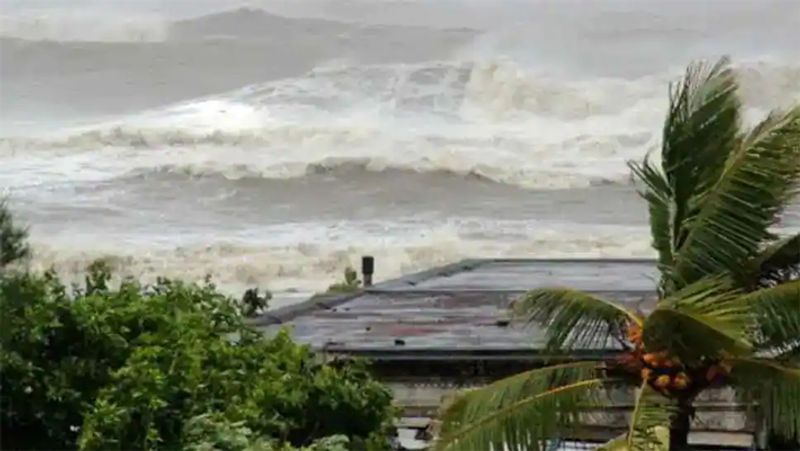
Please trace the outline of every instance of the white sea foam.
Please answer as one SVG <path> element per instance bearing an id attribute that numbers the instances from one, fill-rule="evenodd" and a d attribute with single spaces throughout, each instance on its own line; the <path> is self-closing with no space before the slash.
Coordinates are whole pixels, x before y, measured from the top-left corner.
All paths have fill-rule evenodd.
<path id="1" fill-rule="evenodd" d="M 210 97 L 91 126 L 67 130 L 47 138 L 7 138 L 0 140 L 5 176 L 46 184 L 48 177 L 102 179 L 145 171 L 170 170 L 194 174 L 221 174 L 230 177 L 290 178 L 346 164 L 377 172 L 387 168 L 477 175 L 499 182 L 534 188 L 586 187 L 596 183 L 617 183 L 627 181 L 626 161 L 639 158 L 658 144 L 658 131 L 665 109 L 667 84 L 673 74 L 625 79 L 604 78 L 587 80 L 558 79 L 502 60 L 485 62 L 443 62 L 412 65 L 330 66 L 314 70 L 302 77 L 249 86 L 235 92 Z M 758 62 L 742 66 L 743 91 L 751 109 L 748 117 L 758 117 L 767 107 L 800 96 L 800 69 L 799 65 Z M 37 170 L 36 178 L 26 171 Z"/>
<path id="2" fill-rule="evenodd" d="M 170 169 L 198 174 L 220 173 L 233 178 L 256 176 L 271 178 L 297 177 L 326 168 L 354 164 L 375 172 L 388 168 L 479 175 L 499 182 L 539 188 L 585 186 L 598 181 L 621 181 L 626 177 L 625 160 L 638 157 L 654 145 L 653 132 L 663 110 L 663 86 L 653 80 L 598 80 L 593 83 L 562 81 L 523 70 L 508 62 L 470 63 L 441 63 L 432 64 L 329 68 L 312 71 L 304 77 L 250 86 L 239 91 L 79 129 L 72 129 L 46 139 L 6 138 L 0 144 L 5 160 L 5 175 L 45 182 L 47 177 L 101 177 L 112 178 L 131 172 Z M 32 179 L 24 169 L 33 167 L 40 173 Z M 75 171 L 86 164 L 88 171 Z"/>
<path id="3" fill-rule="evenodd" d="M 377 262 L 377 275 L 380 280 L 474 256 L 523 257 L 651 257 L 647 230 L 636 227 L 597 227 L 589 230 L 565 224 L 547 226 L 524 221 L 500 221 L 454 218 L 441 225 L 384 223 L 301 224 L 283 225 L 262 232 L 269 240 L 227 238 L 221 241 L 207 236 L 188 239 L 173 239 L 168 243 L 150 239 L 139 242 L 96 242 L 93 237 L 73 233 L 63 237 L 48 237 L 35 250 L 35 266 L 42 269 L 53 267 L 69 280 L 79 281 L 86 266 L 96 258 L 105 258 L 120 276 L 133 276 L 150 282 L 157 276 L 178 277 L 189 280 L 201 280 L 207 275 L 229 293 L 240 293 L 245 287 L 266 286 L 284 296 L 288 293 L 322 291 L 330 284 L 340 279 L 345 266 L 358 267 L 361 255 L 374 255 Z M 497 239 L 502 234 L 514 235 L 512 240 Z"/>

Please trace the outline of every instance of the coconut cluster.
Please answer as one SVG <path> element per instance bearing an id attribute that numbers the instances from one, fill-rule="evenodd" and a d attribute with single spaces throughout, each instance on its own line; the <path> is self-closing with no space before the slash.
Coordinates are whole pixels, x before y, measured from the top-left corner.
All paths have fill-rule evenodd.
<path id="1" fill-rule="evenodd" d="M 627 328 L 626 337 L 635 348 L 620 358 L 620 364 L 630 372 L 639 374 L 641 380 L 646 382 L 656 390 L 666 395 L 692 389 L 697 383 L 705 386 L 715 383 L 729 374 L 731 369 L 729 365 L 723 361 L 709 362 L 698 367 L 688 368 L 676 355 L 671 355 L 665 350 L 646 352 L 644 348 L 642 328 L 637 325 L 631 325 Z"/>

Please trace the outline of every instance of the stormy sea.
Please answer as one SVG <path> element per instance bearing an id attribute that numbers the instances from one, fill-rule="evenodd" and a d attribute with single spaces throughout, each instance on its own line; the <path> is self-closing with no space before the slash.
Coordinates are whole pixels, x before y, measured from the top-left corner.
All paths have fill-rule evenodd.
<path id="1" fill-rule="evenodd" d="M 30 230 L 36 268 L 54 268 L 68 278 L 77 278 L 90 261 L 105 257 L 120 275 L 151 279 L 160 275 L 198 281 L 208 274 L 222 289 L 236 294 L 253 285 L 273 290 L 278 304 L 292 302 L 325 288 L 365 254 L 374 255 L 378 280 L 469 257 L 652 257 L 646 208 L 638 197 L 625 162 L 658 150 L 670 83 L 680 77 L 689 61 L 730 55 L 740 78 L 746 122 L 756 121 L 771 109 L 800 101 L 800 1 L 690 1 L 368 1 L 364 0 L 254 1 L 3 1 L 0 17 L 0 188 Z M 784 217 L 783 230 L 800 230 L 800 207 L 792 206 Z"/>

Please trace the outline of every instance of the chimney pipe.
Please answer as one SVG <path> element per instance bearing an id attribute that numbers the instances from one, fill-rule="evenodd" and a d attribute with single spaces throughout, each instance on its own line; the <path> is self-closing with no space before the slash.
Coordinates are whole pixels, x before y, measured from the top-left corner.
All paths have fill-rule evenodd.
<path id="1" fill-rule="evenodd" d="M 366 288 L 373 285 L 374 263 L 374 257 L 370 256 L 362 256 L 362 266 L 363 284 Z"/>

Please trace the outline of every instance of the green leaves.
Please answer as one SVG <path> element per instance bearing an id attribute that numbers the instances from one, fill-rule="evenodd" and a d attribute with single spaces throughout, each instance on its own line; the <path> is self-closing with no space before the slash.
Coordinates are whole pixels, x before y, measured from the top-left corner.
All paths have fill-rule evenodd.
<path id="1" fill-rule="evenodd" d="M 758 254 L 763 242 L 773 237 L 768 229 L 777 221 L 782 210 L 791 197 L 796 194 L 800 181 L 800 106 L 784 114 L 773 113 L 737 145 L 725 163 L 723 171 L 711 187 L 698 193 L 691 199 L 697 211 L 685 219 L 686 237 L 675 256 L 674 271 L 679 280 L 686 283 L 695 281 L 708 274 L 729 273 L 735 274 L 741 271 L 744 263 Z"/>
<path id="2" fill-rule="evenodd" d="M 629 162 L 628 165 L 634 176 L 644 183 L 645 189 L 640 191 L 640 195 L 647 201 L 649 213 L 653 247 L 658 253 L 658 260 L 659 268 L 669 275 L 673 259 L 674 244 L 673 239 L 673 192 L 664 174 L 651 164 L 647 156 L 641 163 Z M 668 277 L 662 279 L 662 284 L 667 281 Z M 667 288 L 662 286 L 662 292 Z"/>
<path id="3" fill-rule="evenodd" d="M 666 398 L 657 393 L 645 382 L 639 389 L 637 393 L 633 412 L 629 421 L 629 429 L 626 439 L 627 448 L 631 451 L 647 451 L 666 450 L 669 446 L 669 430 L 672 418 L 679 412 L 675 401 Z"/>
<path id="4" fill-rule="evenodd" d="M 800 436 L 800 368 L 786 366 L 769 360 L 751 358 L 745 359 L 732 359 L 733 369 L 731 376 L 735 385 L 746 394 L 746 397 L 756 401 L 770 431 L 774 432 L 789 438 Z"/>
<path id="5" fill-rule="evenodd" d="M 358 291 L 363 283 L 358 278 L 358 273 L 351 266 L 344 269 L 343 281 L 331 284 L 325 294 L 333 294 L 352 293 Z"/>
<path id="6" fill-rule="evenodd" d="M 657 306 L 646 319 L 644 326 L 644 341 L 648 350 L 667 350 L 670 354 L 677 355 L 684 363 L 691 364 L 699 362 L 702 358 L 714 358 L 730 354 L 737 355 L 747 352 L 752 348 L 751 340 L 754 323 L 753 312 L 742 293 L 731 288 L 731 282 L 725 278 L 712 278 L 695 283 L 659 302 Z"/>
<path id="7" fill-rule="evenodd" d="M 706 190 L 716 182 L 727 158 L 738 141 L 740 104 L 737 94 L 737 82 L 727 59 L 723 58 L 715 64 L 695 63 L 689 66 L 682 81 L 671 88 L 669 111 L 664 125 L 662 143 L 662 168 L 671 196 L 671 231 L 673 255 L 681 249 L 687 234 L 684 222 L 697 207 L 693 204 L 693 196 Z"/>
<path id="8" fill-rule="evenodd" d="M 648 384 L 644 383 L 636 392 L 634 408 L 629 421 L 629 427 L 627 433 L 620 437 L 615 439 L 600 447 L 598 451 L 668 451 L 670 444 L 670 428 L 673 417 L 678 414 L 678 408 L 675 401 L 664 397 L 652 389 Z"/>
<path id="9" fill-rule="evenodd" d="M 385 431 L 393 417 L 390 390 L 373 379 L 361 362 L 340 362 L 334 366 L 320 364 L 306 347 L 295 344 L 285 332 L 269 340 L 245 326 L 239 303 L 219 294 L 211 284 L 201 286 L 165 280 L 146 288 L 129 281 L 116 289 L 110 285 L 106 268 L 96 266 L 85 287 L 69 296 L 55 277 L 30 274 L 3 274 L 0 278 L 0 333 L 1 395 L 0 415 L 4 447 L 51 449 L 180 449 L 190 445 L 183 431 L 189 419 L 206 414 L 248 429 L 253 434 L 249 444 L 269 443 L 284 451 L 284 444 L 304 445 L 324 436 L 344 434 L 354 443 Z M 335 446 L 311 449 L 340 449 Z M 241 443 L 221 439 L 220 443 Z"/>
<path id="10" fill-rule="evenodd" d="M 8 208 L 7 200 L 4 198 L 0 198 L 0 270 L 7 265 L 11 263 L 26 257 L 30 254 L 30 249 L 26 242 L 27 234 L 27 230 L 15 224 L 12 216 Z"/>
<path id="11" fill-rule="evenodd" d="M 800 351 L 800 279 L 747 294 L 744 301 L 752 308 L 758 328 L 757 344 L 760 351 L 765 351 L 775 356 Z"/>
<path id="12" fill-rule="evenodd" d="M 607 341 L 611 336 L 622 340 L 626 324 L 641 324 L 641 320 L 632 312 L 610 301 L 601 299 L 580 291 L 561 288 L 532 290 L 514 304 L 515 313 L 529 322 L 538 322 L 546 327 L 548 349 L 558 351 L 604 347 L 608 345 Z"/>
<path id="13" fill-rule="evenodd" d="M 486 387 L 465 392 L 457 397 L 444 411 L 440 436 L 435 446 L 436 450 L 508 449 L 514 451 L 544 449 L 548 441 L 559 438 L 577 424 L 580 411 L 598 405 L 597 395 L 604 382 L 599 376 L 597 361 L 552 366 L 525 372 L 497 382 Z"/>
<path id="14" fill-rule="evenodd" d="M 729 273 L 745 278 L 744 285 L 751 285 L 753 278 L 772 278 L 789 268 L 799 269 L 797 243 L 791 241 L 778 249 L 768 249 L 765 259 L 758 261 L 759 250 L 773 237 L 768 229 L 777 221 L 783 208 L 800 186 L 800 106 L 782 114 L 774 112 L 749 132 L 741 131 L 737 82 L 726 58 L 713 65 L 694 64 L 689 67 L 682 81 L 671 89 L 669 111 L 664 125 L 660 171 L 646 159 L 641 163 L 629 163 L 634 175 L 643 185 L 641 195 L 648 202 L 654 247 L 658 252 L 662 279 L 660 287 L 663 294 L 668 295 L 709 275 Z M 764 270 L 759 272 L 746 271 L 751 258 Z"/>

